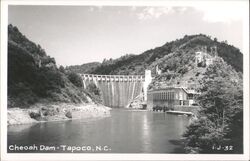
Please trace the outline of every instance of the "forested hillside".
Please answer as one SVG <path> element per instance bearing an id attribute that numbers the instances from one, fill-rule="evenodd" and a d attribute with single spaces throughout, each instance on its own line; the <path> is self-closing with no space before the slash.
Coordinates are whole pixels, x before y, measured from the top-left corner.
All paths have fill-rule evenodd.
<path id="1" fill-rule="evenodd" d="M 185 148 L 187 153 L 204 153 L 221 154 L 225 153 L 230 154 L 243 154 L 243 85 L 242 74 L 239 72 L 237 72 L 221 58 L 219 58 L 211 64 L 205 71 L 202 75 L 204 76 L 199 81 L 200 86 L 198 89 L 200 94 L 197 98 L 198 103 L 200 106 L 200 110 L 198 111 L 197 118 L 193 120 L 189 126 L 183 136 L 185 137 Z"/>
<path id="2" fill-rule="evenodd" d="M 67 69 L 77 72 L 82 72 L 96 74 L 122 74 L 126 75 L 131 74 L 144 74 L 144 69 L 151 69 L 154 75 L 154 69 L 157 64 L 164 73 L 168 71 L 176 73 L 184 73 L 188 71 L 187 62 L 191 62 L 194 61 L 194 52 L 198 48 L 203 46 L 207 46 L 208 52 L 210 52 L 210 47 L 216 46 L 218 51 L 218 55 L 223 58 L 225 62 L 232 66 L 236 71 L 243 72 L 243 56 L 239 49 L 235 48 L 234 46 L 228 45 L 226 41 L 218 42 L 216 38 L 212 39 L 206 35 L 200 34 L 198 35 L 184 36 L 184 38 L 169 42 L 160 47 L 148 50 L 139 55 L 125 55 L 118 59 L 106 59 L 100 64 L 91 65 L 91 69 L 83 65 L 81 66 L 71 66 Z M 84 70 L 85 67 L 89 70 Z"/>
<path id="3" fill-rule="evenodd" d="M 67 72 L 62 68 L 58 69 L 56 65 L 55 59 L 47 55 L 45 51 L 41 46 L 34 43 L 26 38 L 18 29 L 19 28 L 9 25 L 8 28 L 8 107 L 28 107 L 33 104 L 39 102 L 57 102 L 78 103 L 87 102 L 91 99 L 86 98 L 92 94 L 87 91 L 84 91 L 82 87 L 82 82 L 80 77 L 75 73 L 71 72 Z"/>
<path id="4" fill-rule="evenodd" d="M 88 73 L 92 72 L 95 68 L 101 64 L 102 63 L 96 62 L 90 62 L 92 63 L 81 64 L 83 65 L 78 65 L 70 66 L 65 68 L 66 70 L 70 70 L 75 72 L 78 73 Z"/>

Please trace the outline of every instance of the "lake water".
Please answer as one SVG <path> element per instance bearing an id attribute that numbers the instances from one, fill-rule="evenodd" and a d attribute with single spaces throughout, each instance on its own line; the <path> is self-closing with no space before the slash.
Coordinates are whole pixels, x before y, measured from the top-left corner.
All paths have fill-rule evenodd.
<path id="1" fill-rule="evenodd" d="M 185 131 L 189 121 L 189 118 L 185 116 L 180 116 L 162 113 L 143 111 L 131 111 L 119 109 L 114 109 L 111 113 L 111 117 L 92 119 L 77 120 L 54 122 L 49 122 L 30 125 L 20 125 L 8 127 L 8 152 L 37 152 L 42 153 L 57 152 L 70 153 L 74 148 L 73 152 L 86 153 L 90 153 L 94 152 L 101 153 L 184 153 L 183 144 L 180 140 L 184 131 Z M 23 149 L 30 145 L 29 149 L 20 150 L 20 146 L 24 146 Z"/>

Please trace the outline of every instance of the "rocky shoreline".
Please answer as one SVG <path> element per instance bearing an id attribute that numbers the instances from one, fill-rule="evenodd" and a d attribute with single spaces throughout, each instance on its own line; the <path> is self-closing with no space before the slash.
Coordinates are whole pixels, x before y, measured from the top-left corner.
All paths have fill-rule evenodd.
<path id="1" fill-rule="evenodd" d="M 8 114 L 7 119 L 7 125 L 12 125 L 29 124 L 43 122 L 57 121 L 68 120 L 76 119 L 93 118 L 106 117 L 110 116 L 110 112 L 111 108 L 98 104 L 80 104 L 76 105 L 72 104 L 67 104 L 61 103 L 63 104 L 36 104 L 27 109 L 15 108 L 9 108 L 7 111 Z"/>

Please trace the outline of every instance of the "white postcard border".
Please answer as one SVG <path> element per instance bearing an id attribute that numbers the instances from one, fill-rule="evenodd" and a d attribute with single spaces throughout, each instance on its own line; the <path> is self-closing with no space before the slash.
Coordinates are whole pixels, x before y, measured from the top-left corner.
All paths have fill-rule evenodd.
<path id="1" fill-rule="evenodd" d="M 39 0 L 21 0 L 17 1 L 7 0 L 2 0 L 1 5 L 1 159 L 6 160 L 54 160 L 184 160 L 182 159 L 189 160 L 249 160 L 249 90 L 249 16 L 249 5 L 248 1 L 203 1 L 187 0 L 173 1 L 167 0 L 163 1 L 159 0 L 155 1 L 151 0 L 142 1 L 136 0 L 121 0 L 117 1 L 113 0 L 103 1 L 99 0 L 89 1 L 80 0 L 68 1 L 54 0 L 50 1 L 46 0 L 45 1 Z M 8 5 L 101 5 L 124 6 L 197 6 L 201 5 L 204 6 L 213 5 L 213 3 L 223 6 L 226 2 L 231 4 L 229 5 L 238 5 L 242 7 L 246 12 L 244 19 L 243 32 L 244 36 L 243 40 L 244 44 L 243 49 L 244 56 L 243 63 L 244 70 L 243 74 L 244 84 L 244 154 L 116 154 L 91 154 L 87 153 L 81 154 L 65 154 L 61 153 L 47 154 L 42 153 L 18 154 L 7 153 L 7 36 L 8 14 Z"/>

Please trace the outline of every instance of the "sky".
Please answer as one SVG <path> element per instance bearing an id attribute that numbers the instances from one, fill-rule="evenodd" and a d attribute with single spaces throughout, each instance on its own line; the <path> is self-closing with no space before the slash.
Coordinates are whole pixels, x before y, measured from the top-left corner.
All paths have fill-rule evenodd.
<path id="1" fill-rule="evenodd" d="M 158 7 L 150 6 L 33 6 L 18 5 L 16 6 L 9 6 L 8 17 L 8 23 L 18 27 L 18 28 L 27 38 L 36 43 L 41 45 L 45 50 L 48 55 L 55 58 L 58 65 L 68 66 L 71 65 L 79 65 L 90 62 L 97 61 L 101 62 L 105 58 L 117 58 L 125 54 L 140 54 L 145 51 L 163 45 L 167 42 L 182 38 L 185 35 L 199 34 L 200 33 L 209 35 L 213 38 L 215 37 L 220 41 L 226 40 L 231 44 L 238 48 L 242 51 L 243 45 L 242 17 L 243 13 L 241 8 L 233 5 L 215 6 L 201 6 L 197 7 L 173 6 L 162 6 Z"/>

